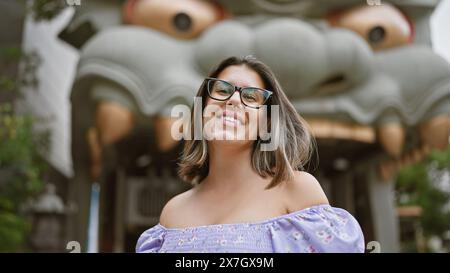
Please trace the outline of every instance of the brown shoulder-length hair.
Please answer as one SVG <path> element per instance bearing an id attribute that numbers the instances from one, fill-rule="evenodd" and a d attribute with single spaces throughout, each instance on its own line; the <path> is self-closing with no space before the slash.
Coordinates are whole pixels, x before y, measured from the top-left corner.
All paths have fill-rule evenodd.
<path id="1" fill-rule="evenodd" d="M 276 149 L 272 151 L 263 151 L 261 148 L 261 141 L 258 137 L 253 146 L 252 155 L 252 165 L 255 171 L 263 177 L 272 177 L 271 183 L 266 187 L 269 189 L 277 185 L 283 181 L 289 180 L 293 178 L 295 170 L 305 170 L 306 165 L 309 161 L 316 145 L 314 139 L 311 134 L 306 122 L 298 113 L 285 94 L 270 68 L 262 62 L 251 56 L 246 56 L 241 58 L 235 57 L 230 57 L 224 60 L 210 72 L 208 77 L 217 77 L 225 69 L 230 66 L 239 66 L 244 65 L 253 70 L 260 76 L 264 84 L 264 88 L 273 92 L 267 103 L 271 105 L 279 105 L 278 134 L 278 145 Z M 200 183 L 208 175 L 209 169 L 209 161 L 207 141 L 203 138 L 200 141 L 193 138 L 194 131 L 192 127 L 194 123 L 194 113 L 191 116 L 191 141 L 186 139 L 179 166 L 179 174 L 182 179 L 194 185 Z M 196 96 L 202 98 L 202 113 L 205 107 L 207 97 L 206 82 L 205 80 L 200 87 Z M 268 122 L 267 127 L 269 131 L 276 127 L 270 125 L 270 106 L 268 106 Z"/>

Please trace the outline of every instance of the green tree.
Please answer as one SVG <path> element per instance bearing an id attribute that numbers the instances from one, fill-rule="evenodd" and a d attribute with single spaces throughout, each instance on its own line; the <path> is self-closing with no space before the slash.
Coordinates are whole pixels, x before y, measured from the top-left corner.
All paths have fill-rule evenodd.
<path id="1" fill-rule="evenodd" d="M 0 252 L 11 251 L 18 251 L 24 244 L 30 230 L 30 226 L 20 209 L 23 204 L 42 189 L 43 183 L 42 177 L 46 165 L 39 155 L 40 151 L 45 151 L 48 146 L 48 133 L 39 133 L 33 128 L 37 120 L 32 115 L 15 113 L 14 103 L 22 97 L 21 88 L 26 85 L 37 85 L 35 73 L 38 62 L 35 54 L 23 54 L 17 47 L 2 47 L 0 51 Z"/>
<path id="2" fill-rule="evenodd" d="M 46 164 L 40 155 L 48 150 L 49 142 L 49 131 L 37 132 L 35 128 L 36 122 L 41 122 L 29 114 L 18 114 L 14 107 L 15 103 L 22 98 L 21 88 L 25 86 L 32 86 L 37 87 L 38 83 L 36 72 L 40 63 L 39 56 L 34 53 L 25 53 L 20 50 L 20 45 L 16 46 L 0 47 L 0 252 L 11 252 L 21 250 L 31 229 L 31 225 L 21 211 L 21 207 L 24 203 L 43 189 L 44 182 L 42 178 L 46 168 Z M 50 20 L 67 6 L 64 0 L 36 0 L 32 1 L 18 0 L 25 12 L 31 15 L 35 21 Z"/>
<path id="3" fill-rule="evenodd" d="M 450 201 L 450 193 L 440 188 L 439 183 L 443 181 L 444 176 L 450 172 L 450 144 L 445 151 L 434 151 L 421 163 L 412 165 L 404 168 L 399 172 L 396 183 L 396 189 L 398 204 L 400 206 L 414 205 L 422 207 L 422 214 L 420 220 L 423 231 L 425 237 L 435 236 L 442 237 L 444 232 L 450 230 L 450 211 L 447 209 Z"/>
<path id="4" fill-rule="evenodd" d="M 26 236 L 30 230 L 30 226 L 20 211 L 20 207 L 27 199 L 40 191 L 43 185 L 42 174 L 45 168 L 45 164 L 41 159 L 36 148 L 38 144 L 36 136 L 33 131 L 33 127 L 34 119 L 30 116 L 22 116 L 13 114 L 9 109 L 8 104 L 1 105 L 0 132 L 0 251 L 16 251 L 25 242 Z"/>

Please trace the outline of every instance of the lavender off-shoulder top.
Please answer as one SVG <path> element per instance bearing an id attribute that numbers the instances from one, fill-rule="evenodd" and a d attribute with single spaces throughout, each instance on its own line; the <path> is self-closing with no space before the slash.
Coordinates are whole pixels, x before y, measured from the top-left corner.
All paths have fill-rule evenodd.
<path id="1" fill-rule="evenodd" d="M 319 252 L 364 252 L 365 246 L 363 234 L 357 220 L 348 212 L 340 208 L 333 207 L 327 204 L 314 206 L 264 221 L 250 223 L 222 224 L 182 228 L 167 228 L 159 224 L 145 231 L 138 240 L 135 252 L 250 252 L 254 253 L 265 252 L 300 252 L 304 253 Z"/>

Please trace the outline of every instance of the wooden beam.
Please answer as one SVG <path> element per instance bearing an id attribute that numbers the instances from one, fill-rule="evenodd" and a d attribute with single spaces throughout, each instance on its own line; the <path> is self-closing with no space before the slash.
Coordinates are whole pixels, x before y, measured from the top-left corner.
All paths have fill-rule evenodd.
<path id="1" fill-rule="evenodd" d="M 370 126 L 354 124 L 349 123 L 332 121 L 324 119 L 312 118 L 304 118 L 310 126 L 313 134 L 316 138 L 328 138 L 341 139 L 352 140 L 360 142 L 369 143 L 375 143 L 376 139 L 376 134 L 375 129 Z"/>

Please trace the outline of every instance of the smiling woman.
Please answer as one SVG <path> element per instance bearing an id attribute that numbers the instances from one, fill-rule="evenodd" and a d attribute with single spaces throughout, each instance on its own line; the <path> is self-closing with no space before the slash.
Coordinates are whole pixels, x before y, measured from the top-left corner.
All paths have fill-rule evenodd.
<path id="1" fill-rule="evenodd" d="M 359 224 L 349 212 L 330 206 L 321 186 L 314 177 L 303 170 L 311 156 L 313 139 L 305 123 L 289 101 L 269 67 L 251 56 L 241 58 L 231 57 L 220 63 L 203 82 L 197 94 L 204 101 L 201 105 L 203 113 L 213 106 L 215 115 L 192 117 L 192 125 L 198 117 L 205 123 L 211 122 L 221 125 L 204 134 L 210 134 L 207 138 L 187 140 L 180 164 L 180 177 L 194 185 L 192 189 L 176 196 L 167 203 L 162 212 L 159 224 L 145 231 L 138 239 L 136 252 L 364 252 L 364 239 Z M 263 120 L 265 106 L 279 106 L 278 117 L 263 124 L 272 131 L 278 131 L 273 136 L 278 144 L 275 149 L 267 151 L 261 148 L 262 142 L 259 133 L 253 139 L 248 128 L 251 122 L 250 114 Z M 222 137 L 233 133 L 239 123 L 245 126 L 246 136 L 238 139 Z M 268 116 L 272 114 L 269 109 Z"/>

